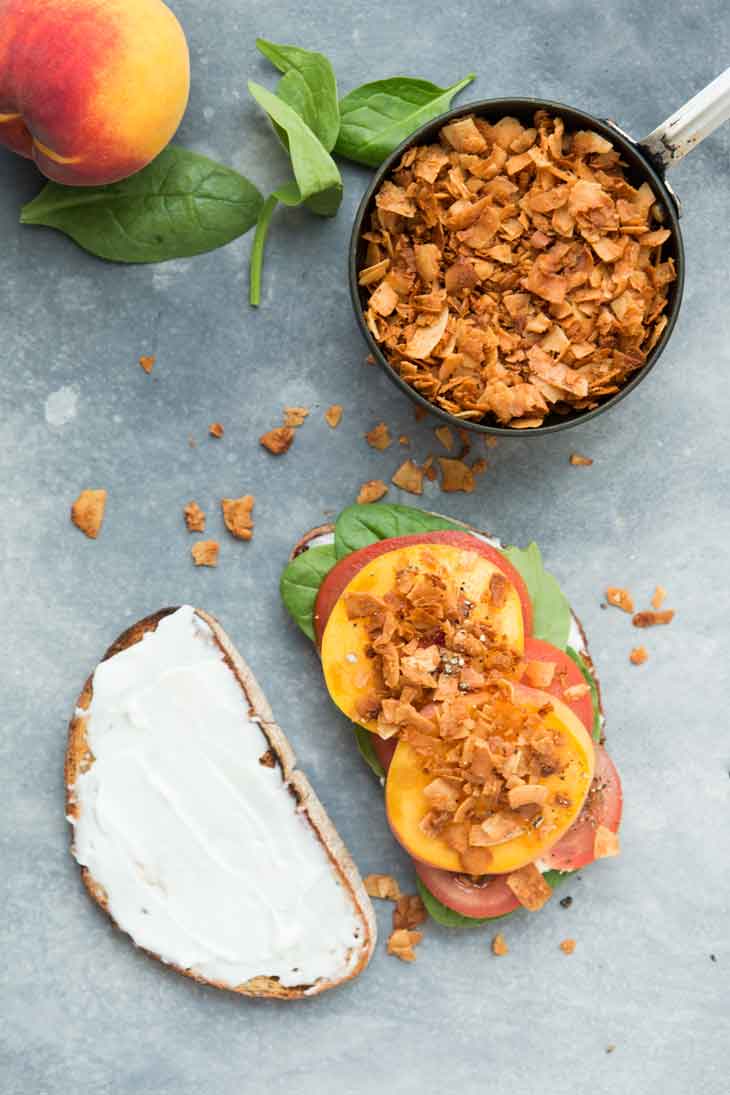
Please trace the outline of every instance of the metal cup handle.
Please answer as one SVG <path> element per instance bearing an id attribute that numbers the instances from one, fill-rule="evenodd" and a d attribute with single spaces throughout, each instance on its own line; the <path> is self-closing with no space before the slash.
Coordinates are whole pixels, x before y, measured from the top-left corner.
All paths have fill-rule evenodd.
<path id="1" fill-rule="evenodd" d="M 677 163 L 718 127 L 730 118 L 730 67 L 637 143 L 666 169 Z"/>

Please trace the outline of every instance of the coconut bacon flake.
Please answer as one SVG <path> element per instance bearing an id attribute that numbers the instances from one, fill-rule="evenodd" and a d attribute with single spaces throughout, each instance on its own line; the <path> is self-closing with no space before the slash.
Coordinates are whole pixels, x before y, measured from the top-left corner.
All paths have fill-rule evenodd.
<path id="1" fill-rule="evenodd" d="M 437 406 L 464 419 L 493 421 L 516 428 L 538 427 L 548 414 L 590 409 L 619 390 L 643 363 L 666 327 L 667 289 L 676 276 L 672 260 L 661 257 L 670 233 L 658 223 L 662 215 L 649 185 L 633 188 L 624 175 L 625 164 L 607 139 L 585 130 L 566 135 L 562 119 L 539 110 L 529 128 L 510 117 L 493 124 L 469 115 L 444 126 L 436 144 L 409 149 L 377 194 L 371 222 L 364 234 L 366 257 L 358 279 L 369 294 L 366 316 L 369 328 L 396 370 L 414 389 Z"/>

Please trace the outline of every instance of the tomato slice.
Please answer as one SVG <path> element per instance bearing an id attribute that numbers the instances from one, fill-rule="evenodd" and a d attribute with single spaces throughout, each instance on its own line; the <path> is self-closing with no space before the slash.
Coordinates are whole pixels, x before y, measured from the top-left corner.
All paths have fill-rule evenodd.
<path id="1" fill-rule="evenodd" d="M 399 548 L 425 543 L 443 543 L 478 552 L 499 568 L 513 585 L 522 605 L 524 634 L 529 636 L 532 631 L 532 605 L 525 583 L 518 570 L 495 548 L 467 532 L 456 530 L 440 530 L 378 541 L 350 554 L 338 562 L 326 576 L 319 589 L 315 604 L 313 621 L 317 643 L 320 647 L 325 627 L 335 603 L 360 569 L 376 557 Z"/>
<path id="2" fill-rule="evenodd" d="M 579 668 L 570 656 L 546 641 L 530 637 L 525 639 L 525 660 L 551 662 L 556 665 L 555 675 L 550 685 L 541 689 L 562 700 L 582 721 L 591 734 L 593 730 L 594 715 L 592 697 L 589 693 L 570 703 L 563 695 L 564 688 L 574 685 L 583 685 L 585 680 Z"/>
<path id="3" fill-rule="evenodd" d="M 595 772 L 591 787 L 580 815 L 563 837 L 543 856 L 550 868 L 564 871 L 577 869 L 592 863 L 595 858 L 594 849 L 595 833 L 598 826 L 605 826 L 614 833 L 618 831 L 621 822 L 623 798 L 620 777 L 612 759 L 601 745 L 595 745 Z"/>
<path id="4" fill-rule="evenodd" d="M 519 902 L 508 886 L 504 876 L 486 876 L 483 882 L 473 882 L 466 876 L 426 865 L 418 860 L 413 860 L 417 875 L 429 891 L 443 904 L 454 911 L 468 917 L 479 918 L 499 917 L 511 912 L 519 907 Z"/>
<path id="5" fill-rule="evenodd" d="M 373 749 L 378 759 L 386 774 L 389 768 L 399 740 L 397 736 L 387 739 L 382 739 L 376 734 L 371 735 Z"/>

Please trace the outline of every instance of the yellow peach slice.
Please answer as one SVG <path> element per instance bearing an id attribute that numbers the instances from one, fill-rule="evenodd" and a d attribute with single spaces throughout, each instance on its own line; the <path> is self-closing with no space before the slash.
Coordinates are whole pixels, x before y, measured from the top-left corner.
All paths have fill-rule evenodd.
<path id="1" fill-rule="evenodd" d="M 542 719 L 547 729 L 560 731 L 560 743 L 557 750 L 560 771 L 540 778 L 539 785 L 546 789 L 545 801 L 541 806 L 542 823 L 537 829 L 525 823 L 525 828 L 512 838 L 506 832 L 504 841 L 490 845 L 491 859 L 487 873 L 496 874 L 512 872 L 539 858 L 562 837 L 580 813 L 593 778 L 595 761 L 593 743 L 581 720 L 561 701 L 546 692 L 515 686 L 514 702 L 534 713 L 548 703 L 553 710 Z M 388 773 L 386 785 L 386 807 L 389 823 L 397 839 L 412 856 L 432 866 L 455 872 L 464 872 L 459 854 L 442 839 L 427 835 L 421 828 L 421 821 L 431 808 L 423 790 L 433 779 L 434 775 L 424 772 L 420 756 L 406 741 L 400 741 L 396 749 Z"/>
<path id="2" fill-rule="evenodd" d="M 415 564 L 422 570 L 435 573 L 445 568 L 457 587 L 461 587 L 466 598 L 474 604 L 471 619 L 485 622 L 501 637 L 505 645 L 519 655 L 524 651 L 523 617 L 519 594 L 509 582 L 502 606 L 496 609 L 485 598 L 493 575 L 504 576 L 497 566 L 479 553 L 451 545 L 431 543 L 399 548 L 376 557 L 356 574 L 336 603 L 327 622 L 322 640 L 321 655 L 326 684 L 333 701 L 352 720 L 375 733 L 376 723 L 358 714 L 357 701 L 372 695 L 375 689 L 372 660 L 366 653 L 370 639 L 363 619 L 348 619 L 344 598 L 348 593 L 365 592 L 381 597 L 395 589 L 396 574 L 407 566 Z"/>

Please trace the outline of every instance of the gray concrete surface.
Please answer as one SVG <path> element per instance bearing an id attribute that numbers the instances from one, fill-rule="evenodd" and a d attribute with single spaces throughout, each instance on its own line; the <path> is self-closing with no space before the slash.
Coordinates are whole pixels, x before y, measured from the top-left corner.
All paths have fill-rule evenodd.
<path id="1" fill-rule="evenodd" d="M 120 267 L 95 261 L 57 233 L 18 226 L 18 209 L 40 186 L 32 165 L 0 153 L 0 281 L 3 361 L 0 371 L 0 592 L 4 621 L 0 678 L 3 706 L 0 760 L 2 855 L 0 1090 L 5 1095 L 189 1095 L 282 1090 L 300 1095 L 453 1092 L 721 1095 L 730 1087 L 728 675 L 728 282 L 730 129 L 726 127 L 672 173 L 685 205 L 688 282 L 684 309 L 669 351 L 649 380 L 617 411 L 577 430 L 544 440 L 500 442 L 474 495 L 441 497 L 431 485 L 424 502 L 522 543 L 534 537 L 586 623 L 605 690 L 610 745 L 623 774 L 626 799 L 623 858 L 597 865 L 566 887 L 574 903 L 506 922 L 510 955 L 497 961 L 489 952 L 490 931 L 449 932 L 430 925 L 413 967 L 385 956 L 383 941 L 370 968 L 354 985 L 301 1005 L 250 1002 L 199 987 L 137 953 L 87 899 L 68 851 L 62 772 L 66 723 L 79 687 L 109 642 L 132 621 L 163 605 L 190 601 L 217 613 L 253 667 L 362 871 L 390 871 L 410 887 L 410 867 L 387 831 L 379 792 L 320 685 L 316 658 L 279 606 L 276 580 L 294 537 L 353 499 L 360 481 L 391 474 L 402 454 L 372 452 L 361 435 L 381 418 L 408 435 L 419 458 L 433 448 L 432 422 L 414 423 L 410 406 L 376 370 L 368 368 L 347 298 L 345 257 L 351 219 L 369 173 L 345 167 L 346 199 L 334 222 L 291 211 L 277 216 L 269 249 L 263 308 L 247 308 L 248 237 L 215 254 L 155 267 Z M 190 39 L 194 86 L 180 141 L 248 172 L 263 188 L 284 179 L 284 160 L 244 87 L 250 75 L 272 85 L 274 75 L 254 50 L 255 34 L 323 49 L 335 62 L 342 88 L 402 71 L 449 83 L 474 68 L 473 98 L 523 92 L 583 105 L 640 135 L 728 64 L 727 0 L 688 3 L 479 2 L 370 5 L 182 0 L 176 6 Z M 651 661 L 637 670 L 626 659 L 637 638 L 626 615 L 599 607 L 607 583 L 626 584 L 643 604 L 658 581 L 667 587 L 676 622 L 645 636 Z M 218 570 L 193 569 L 180 509 L 190 497 L 202 503 L 223 546 Z M 313 412 L 287 457 L 275 461 L 255 441 L 286 404 L 308 404 Z M 98 542 L 87 541 L 68 521 L 69 503 L 87 485 L 109 489 L 107 518 Z M 256 493 L 256 537 L 248 546 L 229 539 L 215 510 L 218 498 L 248 491 Z M 331 401 L 345 404 L 343 424 L 333 433 L 321 418 Z M 591 469 L 568 465 L 574 448 L 595 458 Z M 142 352 L 158 355 L 151 378 L 135 364 Z M 206 438 L 213 419 L 226 425 L 222 442 Z M 570 959 L 557 946 L 566 935 L 578 940 Z M 388 933 L 389 907 L 378 908 L 382 937 Z"/>

